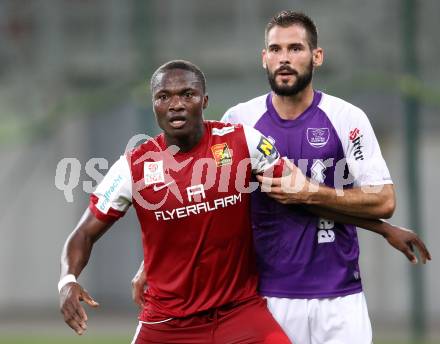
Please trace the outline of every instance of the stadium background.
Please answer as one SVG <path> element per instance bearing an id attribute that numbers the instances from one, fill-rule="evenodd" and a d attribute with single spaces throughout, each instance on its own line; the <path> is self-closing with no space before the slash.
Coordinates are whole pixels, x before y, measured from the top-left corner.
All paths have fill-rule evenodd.
<path id="1" fill-rule="evenodd" d="M 101 337 L 108 343 L 126 343 L 135 331 L 137 311 L 130 299 L 130 281 L 140 261 L 141 251 L 139 230 L 132 210 L 96 245 L 89 265 L 80 278 L 81 282 L 101 304 L 99 311 L 89 311 L 89 332 L 79 339 L 65 326 L 58 312 L 57 284 L 61 246 L 87 205 L 88 195 L 83 189 L 83 182 L 92 181 L 84 169 L 90 158 L 106 158 L 110 165 L 124 150 L 129 138 L 138 133 L 156 134 L 157 130 L 152 113 L 147 81 L 155 68 L 169 59 L 184 58 L 198 64 L 207 75 L 210 103 L 206 118 L 217 119 L 232 105 L 268 91 L 268 85 L 260 61 L 264 25 L 275 12 L 288 8 L 305 11 L 318 25 L 321 45 L 325 50 L 325 64 L 315 75 L 315 86 L 360 106 L 370 117 L 397 188 L 398 206 L 392 222 L 410 226 L 411 199 L 416 199 L 421 211 L 420 228 L 435 260 L 423 268 L 411 266 L 403 255 L 393 249 L 381 238 L 369 233 L 360 233 L 362 275 L 377 343 L 400 343 L 411 338 L 413 308 L 424 311 L 426 322 L 421 335 L 433 343 L 440 342 L 440 279 L 437 252 L 440 234 L 438 227 L 440 134 L 440 71 L 438 60 L 440 49 L 438 42 L 440 2 L 436 0 L 413 1 L 414 8 L 407 7 L 411 0 L 330 1 L 196 0 L 1 0 L 0 8 L 0 343 L 68 343 L 98 343 Z M 73 202 L 67 202 L 63 192 L 55 187 L 56 166 L 62 158 L 77 158 L 81 165 L 79 183 L 73 192 Z M 414 106 L 411 127 L 420 126 L 417 159 L 409 163 L 405 143 L 414 138 L 405 134 L 405 96 Z M 418 167 L 418 189 L 411 189 L 408 182 L 408 165 Z M 418 68 L 405 70 L 405 54 L 413 54 L 418 61 Z M 404 27 L 416 30 L 413 46 Z M 415 26 L 404 16 L 406 7 L 416 20 Z M 413 283 L 421 288 L 413 294 Z"/>

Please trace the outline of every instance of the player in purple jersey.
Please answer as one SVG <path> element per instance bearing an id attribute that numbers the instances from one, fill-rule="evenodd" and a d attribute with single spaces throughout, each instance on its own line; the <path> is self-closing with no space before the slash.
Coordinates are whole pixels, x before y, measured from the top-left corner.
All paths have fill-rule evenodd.
<path id="1" fill-rule="evenodd" d="M 324 343 L 372 343 L 371 327 L 362 287 L 358 261 L 359 253 L 356 227 L 309 214 L 307 207 L 324 209 L 363 218 L 378 219 L 391 217 L 396 206 L 392 181 L 371 125 L 362 110 L 344 101 L 313 89 L 312 78 L 314 70 L 323 64 L 323 50 L 317 45 L 317 30 L 312 20 L 303 14 L 285 10 L 275 16 L 267 25 L 265 35 L 265 48 L 262 53 L 263 66 L 267 73 L 272 92 L 233 107 L 226 112 L 223 121 L 253 126 L 269 138 L 281 154 L 292 160 L 300 168 L 292 167 L 297 172 L 287 178 L 257 178 L 266 185 L 271 184 L 270 192 L 254 192 L 252 200 L 252 217 L 260 277 L 259 293 L 268 297 L 270 309 L 292 341 L 303 344 Z M 421 242 L 419 248 L 423 264 L 431 257 Z M 413 243 L 422 241 L 413 232 L 407 244 L 411 248 Z M 415 255 L 407 249 L 402 250 L 413 263 L 417 261 Z"/>
<path id="2" fill-rule="evenodd" d="M 416 262 L 416 257 L 412 251 L 413 244 L 419 249 L 422 263 L 431 257 L 416 234 L 391 226 L 384 226 L 376 219 L 391 216 L 394 209 L 394 193 L 389 174 L 370 124 L 361 110 L 346 102 L 314 90 L 311 83 L 314 68 L 322 64 L 323 52 L 317 45 L 316 29 L 312 21 L 304 15 L 287 11 L 279 14 L 269 23 L 266 32 L 266 47 L 263 52 L 263 65 L 267 71 L 272 92 L 235 106 L 226 112 L 223 121 L 251 125 L 270 138 L 281 153 L 303 169 L 308 178 L 324 185 L 315 192 L 309 192 L 311 183 L 292 165 L 296 182 L 302 181 L 303 188 L 285 191 L 280 186 L 282 179 L 260 180 L 273 185 L 270 193 L 255 192 L 252 196 L 252 217 L 260 275 L 260 292 L 268 298 L 271 311 L 293 342 L 303 344 L 335 342 L 342 343 L 371 343 L 371 327 L 362 288 L 358 263 L 359 250 L 355 226 L 341 223 L 353 223 L 384 235 L 390 244 L 403 252 L 411 261 Z M 142 303 L 141 292 L 145 285 L 145 273 L 141 267 L 133 282 L 133 296 L 136 302 Z M 335 217 L 335 212 L 371 219 L 354 223 L 353 218 Z M 312 215 L 309 211 L 320 211 L 320 217 Z M 374 186 L 380 186 L 382 191 L 374 192 Z"/>

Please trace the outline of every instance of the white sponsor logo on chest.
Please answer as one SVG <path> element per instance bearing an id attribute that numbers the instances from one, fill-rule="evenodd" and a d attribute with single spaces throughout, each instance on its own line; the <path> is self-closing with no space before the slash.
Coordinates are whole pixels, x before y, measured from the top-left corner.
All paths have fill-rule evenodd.
<path id="1" fill-rule="evenodd" d="M 144 177 L 145 185 L 149 185 L 159 183 L 164 183 L 164 178 L 163 161 L 154 161 L 152 162 L 144 162 Z"/>

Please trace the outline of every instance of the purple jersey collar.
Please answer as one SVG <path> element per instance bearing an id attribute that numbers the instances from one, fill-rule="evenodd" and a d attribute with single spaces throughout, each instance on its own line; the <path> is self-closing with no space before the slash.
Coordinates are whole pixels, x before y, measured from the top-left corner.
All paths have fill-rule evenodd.
<path id="1" fill-rule="evenodd" d="M 268 111 L 269 115 L 279 126 L 284 127 L 293 127 L 303 122 L 313 111 L 319 103 L 322 97 L 322 93 L 318 91 L 314 90 L 314 95 L 313 100 L 309 107 L 301 114 L 294 120 L 290 120 L 282 119 L 274 107 L 272 101 L 272 92 L 268 93 L 266 100 L 266 104 Z"/>

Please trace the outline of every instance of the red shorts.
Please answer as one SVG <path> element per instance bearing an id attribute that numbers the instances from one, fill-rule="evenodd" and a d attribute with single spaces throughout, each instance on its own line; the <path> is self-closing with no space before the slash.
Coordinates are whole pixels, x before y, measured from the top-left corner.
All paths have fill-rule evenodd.
<path id="1" fill-rule="evenodd" d="M 203 312 L 183 318 L 175 318 L 159 323 L 152 324 L 140 322 L 133 340 L 131 344 L 169 343 L 190 344 L 244 344 L 248 343 L 281 344 L 287 344 L 291 343 L 278 324 L 273 318 L 266 305 L 266 300 L 258 296 L 242 303 L 231 306 L 223 306 L 209 311 Z"/>

